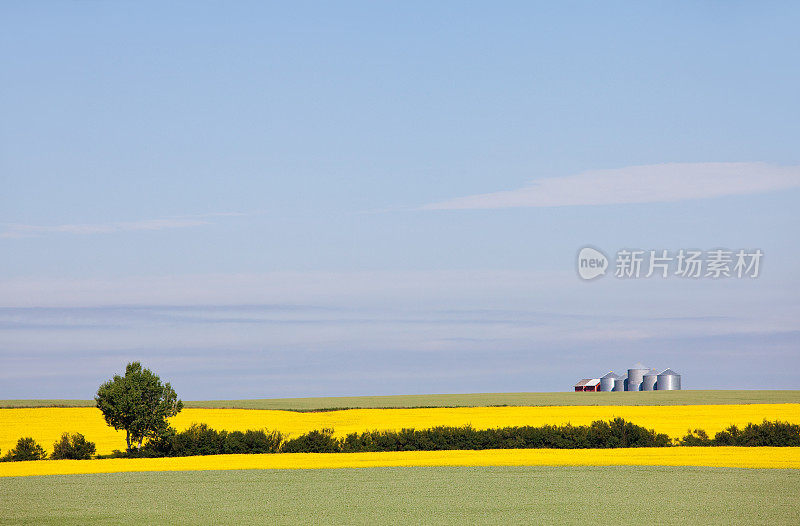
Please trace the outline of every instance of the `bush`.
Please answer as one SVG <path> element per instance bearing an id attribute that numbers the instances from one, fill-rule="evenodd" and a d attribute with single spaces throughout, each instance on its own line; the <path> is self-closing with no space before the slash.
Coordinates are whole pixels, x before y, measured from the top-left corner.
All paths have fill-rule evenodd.
<path id="1" fill-rule="evenodd" d="M 284 435 L 278 431 L 260 430 L 249 430 L 244 433 L 242 440 L 244 445 L 244 453 L 254 453 L 258 454 L 273 453 L 279 452 L 284 439 Z M 229 434 L 227 443 L 232 448 L 238 443 L 239 437 L 233 437 Z"/>
<path id="2" fill-rule="evenodd" d="M 587 432 L 587 439 L 588 447 L 595 448 L 616 448 L 639 447 L 667 447 L 671 445 L 671 440 L 667 434 L 657 434 L 653 431 L 626 421 L 622 418 L 618 417 L 608 422 L 600 421 L 593 421 Z"/>
<path id="3" fill-rule="evenodd" d="M 72 459 L 79 460 L 90 459 L 96 450 L 95 444 L 86 440 L 83 434 L 77 433 L 71 435 L 65 432 L 62 436 L 60 440 L 54 443 L 53 450 L 52 459 Z"/>
<path id="4" fill-rule="evenodd" d="M 228 432 L 224 430 L 218 431 L 205 424 L 193 424 L 186 430 L 178 433 L 171 427 L 155 439 L 150 439 L 142 450 L 143 455 L 150 456 L 184 456 L 230 454 L 277 453 L 284 439 L 282 434 L 278 431 L 258 430 L 238 431 Z"/>
<path id="5" fill-rule="evenodd" d="M 701 429 L 696 429 L 694 430 L 689 430 L 685 436 L 677 441 L 678 445 L 683 446 L 701 446 L 705 447 L 714 445 L 714 442 L 710 439 L 705 431 Z"/>
<path id="6" fill-rule="evenodd" d="M 213 455 L 221 453 L 224 439 L 224 435 L 209 427 L 205 424 L 192 424 L 190 428 L 177 434 L 173 441 L 173 456 Z"/>
<path id="7" fill-rule="evenodd" d="M 737 445 L 739 438 L 740 431 L 736 425 L 732 425 L 723 431 L 718 432 L 713 440 L 713 445 L 720 446 L 733 446 Z"/>
<path id="8" fill-rule="evenodd" d="M 765 420 L 760 424 L 749 424 L 742 430 L 733 425 L 715 435 L 712 445 L 727 446 L 745 446 L 800 447 L 800 425 L 777 421 L 771 422 Z"/>
<path id="9" fill-rule="evenodd" d="M 297 453 L 301 452 L 310 453 L 332 453 L 342 451 L 338 440 L 333 438 L 333 429 L 324 428 L 321 431 L 315 430 L 285 442 L 281 448 L 281 452 L 290 453 Z"/>
<path id="10" fill-rule="evenodd" d="M 149 457 L 155 457 L 174 456 L 174 444 L 177 433 L 173 427 L 169 426 L 160 431 L 156 436 L 150 438 L 141 450 L 143 454 Z"/>
<path id="11" fill-rule="evenodd" d="M 736 425 L 732 425 L 722 431 L 716 433 L 713 439 L 709 438 L 705 431 L 698 429 L 691 431 L 677 442 L 682 446 L 737 446 L 741 447 L 760 446 L 783 447 L 800 447 L 800 425 L 777 421 L 771 422 L 765 420 L 760 424 L 747 424 L 744 429 L 739 429 Z"/>
<path id="12" fill-rule="evenodd" d="M 9 451 L 4 458 L 5 461 L 18 461 L 41 460 L 46 459 L 47 455 L 43 448 L 30 437 L 23 437 L 18 440 L 16 447 Z"/>

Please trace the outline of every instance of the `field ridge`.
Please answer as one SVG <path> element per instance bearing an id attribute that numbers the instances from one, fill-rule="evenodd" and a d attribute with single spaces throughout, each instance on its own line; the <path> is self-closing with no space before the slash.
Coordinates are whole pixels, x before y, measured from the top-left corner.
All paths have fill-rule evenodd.
<path id="1" fill-rule="evenodd" d="M 566 392 L 471 393 L 459 394 L 394 395 L 376 396 L 324 397 L 223 400 L 184 401 L 185 407 L 211 409 L 268 409 L 298 411 L 329 411 L 351 409 L 426 408 L 441 407 L 544 406 L 614 406 L 689 405 L 724 405 L 800 403 L 800 390 L 683 390 L 677 391 L 584 393 Z M 0 408 L 73 407 L 94 407 L 94 400 L 47 399 L 37 400 L 0 400 Z"/>

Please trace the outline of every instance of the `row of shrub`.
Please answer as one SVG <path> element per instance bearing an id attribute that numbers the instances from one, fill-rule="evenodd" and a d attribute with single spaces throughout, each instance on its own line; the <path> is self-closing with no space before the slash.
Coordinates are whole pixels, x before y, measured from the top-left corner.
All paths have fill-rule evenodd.
<path id="1" fill-rule="evenodd" d="M 390 451 L 547 448 L 558 449 L 651 447 L 683 446 L 800 447 L 800 425 L 777 421 L 772 422 L 764 420 L 761 424 L 748 424 L 743 430 L 734 425 L 717 433 L 712 440 L 705 431 L 698 429 L 691 431 L 684 437 L 673 442 L 668 436 L 628 422 L 620 417 L 610 421 L 596 421 L 588 426 L 549 426 L 533 427 L 529 426 L 479 430 L 468 427 L 437 427 L 423 430 L 405 429 L 398 431 L 374 431 L 350 434 L 341 439 L 334 438 L 332 429 L 316 430 L 287 441 L 280 448 L 280 452 L 367 452 Z"/>
<path id="2" fill-rule="evenodd" d="M 59 440 L 54 443 L 51 459 L 73 459 L 77 460 L 90 459 L 96 450 L 95 444 L 86 440 L 82 434 L 78 433 L 72 434 L 64 433 Z M 22 437 L 18 441 L 15 447 L 8 451 L 5 456 L 0 457 L 0 462 L 36 460 L 43 460 L 49 458 L 46 452 L 32 437 Z"/>
<path id="3" fill-rule="evenodd" d="M 350 434 L 338 443 L 342 452 L 441 450 L 523 449 L 539 448 L 560 449 L 652 447 L 666 447 L 672 444 L 667 434 L 660 434 L 618 418 L 608 422 L 596 421 L 588 426 L 557 425 L 512 427 L 496 429 L 477 430 L 470 427 L 438 427 L 424 430 L 404 429 L 400 431 L 376 431 Z"/>
<path id="4" fill-rule="evenodd" d="M 285 436 L 278 431 L 262 430 L 232 431 L 218 431 L 203 424 L 194 424 L 183 432 L 177 432 L 172 428 L 157 439 L 148 441 L 140 451 L 133 451 L 126 454 L 119 454 L 113 455 L 151 457 L 209 455 L 224 454 L 245 454 L 278 453 L 285 442 Z"/>
<path id="5" fill-rule="evenodd" d="M 526 426 L 497 429 L 477 430 L 469 426 L 459 427 L 437 427 L 423 430 L 405 429 L 398 431 L 373 431 L 350 434 L 343 438 L 335 438 L 333 429 L 315 430 L 287 440 L 277 431 L 258 431 L 236 432 L 217 431 L 204 424 L 195 424 L 185 431 L 177 433 L 173 430 L 167 436 L 148 442 L 141 451 L 133 452 L 127 456 L 182 456 L 236 453 L 308 453 L 453 450 L 509 449 L 516 448 L 556 448 L 561 449 L 643 447 L 664 447 L 672 445 L 669 437 L 618 418 L 608 422 L 597 421 L 588 426 L 552 425 L 537 427 Z"/>
<path id="6" fill-rule="evenodd" d="M 700 429 L 691 430 L 682 438 L 678 441 L 678 445 L 685 446 L 744 446 L 800 447 L 800 425 L 777 421 L 771 422 L 765 420 L 762 424 L 749 424 L 740 430 L 736 425 L 732 425 L 726 429 L 715 434 L 714 439 L 710 438 L 704 430 Z"/>
<path id="7" fill-rule="evenodd" d="M 703 430 L 690 431 L 686 436 L 673 442 L 668 436 L 626 421 L 620 417 L 609 421 L 595 421 L 590 426 L 550 425 L 538 427 L 527 426 L 480 430 L 469 427 L 437 427 L 423 430 L 405 429 L 398 431 L 373 431 L 350 434 L 340 439 L 333 437 L 333 429 L 315 430 L 283 443 L 280 452 L 354 452 L 503 449 L 541 448 L 561 449 L 655 447 L 681 446 L 800 447 L 800 425 L 777 421 L 772 422 L 765 420 L 760 424 L 748 424 L 743 430 L 734 425 L 717 433 L 712 440 Z"/>
<path id="8" fill-rule="evenodd" d="M 398 431 L 371 431 L 350 434 L 342 438 L 335 438 L 333 429 L 315 430 L 290 439 L 277 431 L 262 430 L 234 431 L 218 431 L 203 424 L 194 424 L 185 431 L 177 432 L 171 427 L 159 437 L 148 441 L 142 449 L 96 457 L 171 457 L 224 454 L 368 452 L 547 448 L 554 449 L 611 448 L 687 446 L 747 446 L 800 447 L 800 425 L 777 421 L 749 424 L 742 429 L 732 425 L 711 438 L 701 429 L 692 430 L 674 442 L 665 434 L 617 418 L 610 421 L 596 421 L 587 426 L 557 425 L 509 427 L 495 429 L 477 430 L 470 426 L 458 427 L 441 426 L 423 430 L 405 429 Z M 65 434 L 54 444 L 51 459 L 88 459 L 95 453 L 95 444 L 86 440 L 82 434 Z M 38 460 L 48 458 L 46 452 L 30 437 L 20 438 L 16 447 L 7 453 L 0 461 Z"/>

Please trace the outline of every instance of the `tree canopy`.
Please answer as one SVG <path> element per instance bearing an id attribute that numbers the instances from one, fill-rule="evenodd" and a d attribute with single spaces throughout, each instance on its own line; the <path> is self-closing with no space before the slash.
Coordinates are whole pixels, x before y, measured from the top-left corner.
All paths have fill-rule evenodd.
<path id="1" fill-rule="evenodd" d="M 52 459 L 70 459 L 77 460 L 90 459 L 96 450 L 96 444 L 86 440 L 85 436 L 79 433 L 71 434 L 64 432 L 59 441 L 55 442 L 53 446 L 53 452 L 51 456 Z"/>
<path id="2" fill-rule="evenodd" d="M 19 461 L 42 460 L 47 458 L 47 454 L 41 446 L 31 437 L 23 437 L 18 440 L 16 447 L 7 452 L 7 453 L 3 460 L 8 461 Z"/>
<path id="3" fill-rule="evenodd" d="M 108 425 L 118 430 L 125 430 L 128 451 L 132 449 L 132 443 L 140 450 L 144 438 L 156 438 L 168 428 L 167 418 L 174 416 L 182 410 L 183 404 L 169 383 L 162 384 L 160 378 L 148 369 L 142 367 L 140 362 L 132 362 L 127 365 L 124 376 L 117 375 L 99 387 L 95 399 L 97 407 L 101 410 Z"/>

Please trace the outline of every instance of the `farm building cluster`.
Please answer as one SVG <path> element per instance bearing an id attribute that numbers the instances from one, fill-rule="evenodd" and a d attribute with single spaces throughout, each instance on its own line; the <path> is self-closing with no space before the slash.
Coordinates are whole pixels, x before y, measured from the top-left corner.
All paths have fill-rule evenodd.
<path id="1" fill-rule="evenodd" d="M 681 390 L 681 376 L 673 370 L 668 368 L 660 372 L 655 369 L 651 369 L 641 364 L 637 364 L 627 370 L 627 376 L 617 375 L 612 371 L 599 378 L 583 379 L 574 385 L 575 392 L 635 391 L 674 390 Z"/>

